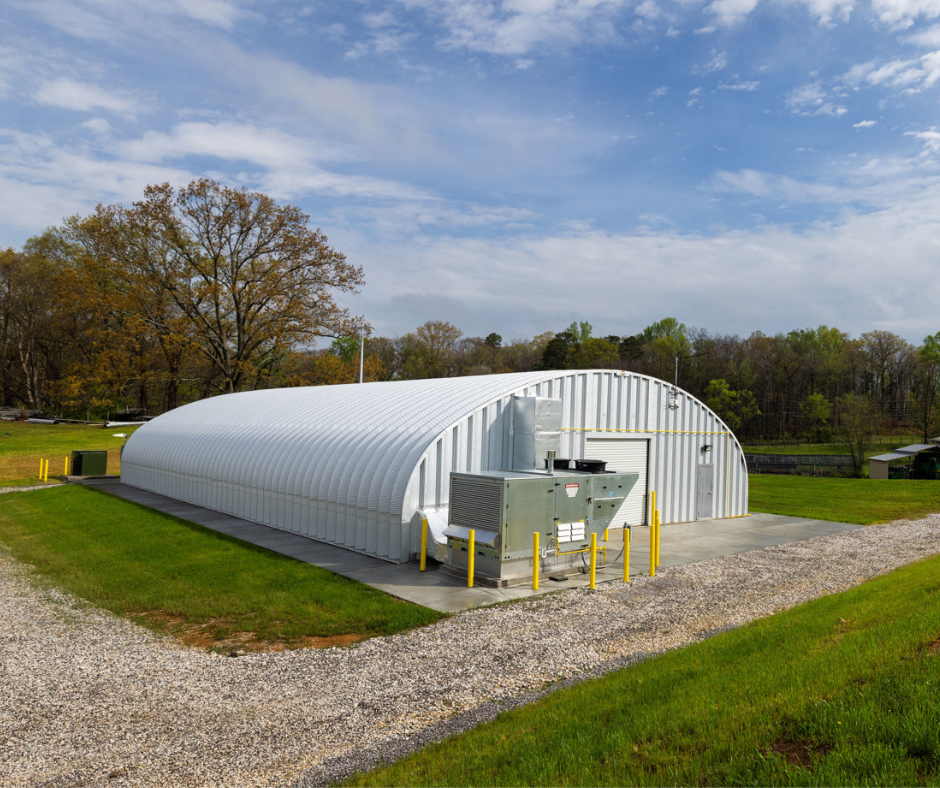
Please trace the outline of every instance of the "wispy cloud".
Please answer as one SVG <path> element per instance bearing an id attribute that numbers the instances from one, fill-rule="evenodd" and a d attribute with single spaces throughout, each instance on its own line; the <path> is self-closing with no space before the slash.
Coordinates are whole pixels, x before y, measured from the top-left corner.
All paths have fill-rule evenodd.
<path id="1" fill-rule="evenodd" d="M 918 18 L 933 19 L 940 16 L 940 0 L 872 0 L 872 10 L 882 22 L 897 28 L 910 28 Z"/>
<path id="2" fill-rule="evenodd" d="M 757 90 L 760 85 L 760 81 L 753 80 L 755 81 L 742 81 L 730 83 L 721 83 L 717 86 L 719 90 L 743 92 L 752 92 Z"/>
<path id="3" fill-rule="evenodd" d="M 830 116 L 837 117 L 844 114 L 848 111 L 844 106 L 837 104 L 830 100 L 826 91 L 818 81 L 794 88 L 784 98 L 785 105 L 794 115 L 811 116 Z"/>
<path id="4" fill-rule="evenodd" d="M 337 147 L 331 148 L 318 141 L 297 137 L 272 128 L 263 128 L 227 121 L 218 123 L 190 122 L 179 124 L 170 133 L 148 132 L 138 140 L 121 144 L 118 149 L 127 159 L 146 162 L 185 161 L 190 157 L 207 157 L 255 166 L 258 170 L 251 175 L 245 174 L 245 181 L 261 184 L 279 197 L 291 197 L 308 192 L 348 197 L 376 199 L 426 199 L 430 196 L 408 184 L 372 177 L 331 172 L 323 166 L 324 162 L 349 160 L 349 152 Z"/>
<path id="5" fill-rule="evenodd" d="M 402 5 L 410 9 L 420 8 L 446 30 L 439 43 L 446 48 L 463 49 L 513 57 L 533 53 L 544 47 L 566 47 L 590 41 L 614 41 L 620 38 L 616 23 L 632 4 L 627 0 L 552 0 L 548 2 L 534 2 L 530 0 L 511 0 L 498 4 L 482 0 L 398 0 Z M 650 19 L 655 6 L 648 3 L 641 5 L 641 15 Z"/>
<path id="6" fill-rule="evenodd" d="M 726 52 L 718 51 L 712 48 L 710 60 L 703 65 L 693 68 L 693 73 L 701 73 L 706 74 L 711 73 L 725 69 L 728 65 L 728 56 Z"/>
<path id="7" fill-rule="evenodd" d="M 101 86 L 84 83 L 68 78 L 59 78 L 54 80 L 43 82 L 36 94 L 36 101 L 41 104 L 75 111 L 92 112 L 103 110 L 128 115 L 136 114 L 140 108 L 139 102 L 125 92 L 107 89 Z"/>
<path id="8" fill-rule="evenodd" d="M 432 295 L 443 292 L 458 300 L 453 309 L 466 333 L 483 335 L 495 329 L 505 336 L 531 336 L 546 329 L 545 314 L 553 315 L 553 328 L 584 317 L 578 304 L 591 303 L 591 320 L 597 333 L 634 333 L 668 313 L 714 330 L 747 334 L 757 329 L 771 334 L 805 325 L 829 324 L 854 334 L 886 326 L 915 341 L 936 329 L 932 315 L 903 305 L 935 301 L 939 294 L 932 257 L 922 252 L 935 248 L 940 231 L 940 202 L 935 193 L 915 202 L 893 205 L 875 212 L 846 212 L 839 221 L 800 231 L 772 225 L 749 231 L 732 231 L 706 235 L 673 230 L 619 233 L 585 229 L 546 235 L 523 233 L 494 240 L 447 238 L 395 248 L 389 256 L 382 247 L 356 247 L 356 259 L 384 259 L 384 265 L 365 268 L 372 284 L 361 302 L 366 313 L 375 316 L 378 330 L 391 335 L 401 330 L 401 304 L 407 301 L 412 326 L 441 315 Z M 664 281 L 670 282 L 668 303 L 655 297 L 635 304 L 628 315 L 622 311 L 623 288 L 636 292 L 659 292 Z M 908 275 L 885 282 L 884 259 L 904 268 Z M 773 293 L 774 310 L 767 309 L 767 292 Z M 522 289 L 528 296 L 522 303 L 513 295 Z M 599 293 L 595 284 L 601 279 L 609 285 Z M 445 272 L 438 262 L 443 259 L 450 261 Z M 739 305 L 729 313 L 727 303 Z"/>
<path id="9" fill-rule="evenodd" d="M 744 20 L 754 9 L 758 4 L 759 0 L 714 0 L 706 9 L 716 16 L 720 24 L 724 26 L 732 26 L 741 24 Z"/>
<path id="10" fill-rule="evenodd" d="M 923 144 L 926 151 L 933 154 L 940 154 L 940 132 L 935 128 L 920 132 L 905 132 L 906 136 L 912 136 Z"/>
<path id="11" fill-rule="evenodd" d="M 867 84 L 873 86 L 899 88 L 908 93 L 923 91 L 935 85 L 940 78 L 940 49 L 923 55 L 918 58 L 892 60 L 879 63 L 873 61 L 855 65 L 843 77 L 849 85 Z"/>

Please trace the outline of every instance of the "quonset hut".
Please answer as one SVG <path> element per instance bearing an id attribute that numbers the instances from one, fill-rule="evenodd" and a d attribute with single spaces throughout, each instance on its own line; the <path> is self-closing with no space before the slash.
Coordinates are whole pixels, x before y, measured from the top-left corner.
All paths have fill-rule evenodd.
<path id="1" fill-rule="evenodd" d="M 655 490 L 663 524 L 747 514 L 747 471 L 741 446 L 726 425 L 700 401 L 664 381 L 637 374 L 611 370 L 540 372 L 268 390 L 230 394 L 195 402 L 159 416 L 137 430 L 127 442 L 122 459 L 123 483 L 398 563 L 416 559 L 420 551 L 422 517 L 430 523 L 429 554 L 442 557 L 448 523 L 450 475 L 519 469 L 519 456 L 527 451 L 531 469 L 546 467 L 538 446 L 555 445 L 557 457 L 607 460 L 607 470 L 638 474 L 610 526 L 647 524 L 650 492 Z M 558 417 L 546 443 L 519 416 L 519 403 L 549 399 Z"/>

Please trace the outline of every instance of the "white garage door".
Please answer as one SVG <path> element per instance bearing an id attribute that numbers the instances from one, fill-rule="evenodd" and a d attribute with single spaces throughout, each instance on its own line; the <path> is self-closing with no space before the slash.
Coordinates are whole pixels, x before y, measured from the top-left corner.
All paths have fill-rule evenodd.
<path id="1" fill-rule="evenodd" d="M 647 521 L 647 490 L 648 440 L 624 439 L 586 439 L 585 459 L 607 460 L 606 469 L 610 471 L 639 473 L 638 480 L 612 522 L 611 527 L 622 527 L 625 522 L 630 525 L 644 525 Z"/>

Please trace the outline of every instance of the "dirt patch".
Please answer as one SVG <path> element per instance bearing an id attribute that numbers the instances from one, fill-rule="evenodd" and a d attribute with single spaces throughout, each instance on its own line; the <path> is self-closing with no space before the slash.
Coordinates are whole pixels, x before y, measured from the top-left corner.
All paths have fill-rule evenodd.
<path id="1" fill-rule="evenodd" d="M 929 656 L 935 656 L 940 653 L 940 636 L 935 639 L 927 644 L 924 648 L 925 653 Z"/>
<path id="2" fill-rule="evenodd" d="M 788 764 L 798 766 L 807 769 L 811 769 L 817 760 L 825 755 L 831 750 L 830 746 L 809 740 L 795 740 L 782 737 L 771 743 L 771 751 L 785 759 Z"/>
<path id="3" fill-rule="evenodd" d="M 256 633 L 248 631 L 229 632 L 224 638 L 217 635 L 218 630 L 231 623 L 223 619 L 211 619 L 198 624 L 187 623 L 184 617 L 160 611 L 150 611 L 131 616 L 150 628 L 167 632 L 186 645 L 202 649 L 229 652 L 241 650 L 247 652 L 277 652 L 302 648 L 312 648 L 317 649 L 347 646 L 366 638 L 366 634 L 354 633 L 327 636 L 305 636 L 295 639 L 282 639 L 270 640 L 258 637 Z"/>

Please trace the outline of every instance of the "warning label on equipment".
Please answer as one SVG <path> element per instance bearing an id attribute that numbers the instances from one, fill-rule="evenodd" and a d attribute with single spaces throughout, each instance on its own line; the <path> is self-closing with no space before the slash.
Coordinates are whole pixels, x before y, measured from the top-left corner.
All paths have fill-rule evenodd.
<path id="1" fill-rule="evenodd" d="M 575 497 L 579 488 L 579 483 L 565 483 L 565 490 L 568 497 L 571 498 Z"/>

